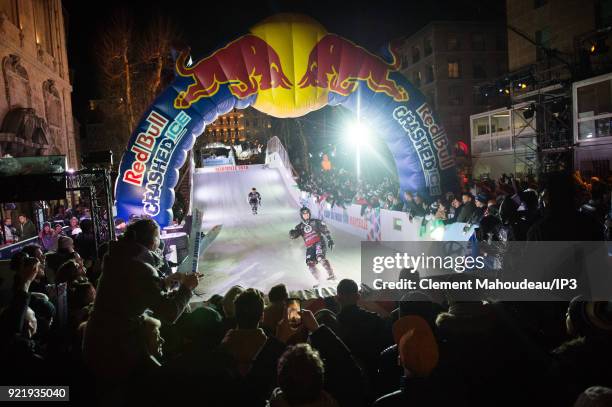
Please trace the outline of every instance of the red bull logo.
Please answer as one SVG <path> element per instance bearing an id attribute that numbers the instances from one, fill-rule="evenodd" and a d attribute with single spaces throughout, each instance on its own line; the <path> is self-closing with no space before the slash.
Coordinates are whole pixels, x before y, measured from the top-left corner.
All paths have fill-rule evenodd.
<path id="1" fill-rule="evenodd" d="M 397 101 L 405 101 L 409 100 L 408 91 L 388 77 L 390 73 L 399 69 L 400 63 L 395 50 L 391 50 L 394 61 L 390 64 L 359 46 L 348 40 L 333 34 L 327 34 L 317 43 L 310 53 L 306 72 L 297 85 L 301 88 L 312 86 L 324 88 L 344 96 L 348 96 L 355 91 L 360 81 L 364 81 L 372 91 L 385 93 Z"/>
<path id="2" fill-rule="evenodd" d="M 187 90 L 179 93 L 174 101 L 174 107 L 178 109 L 187 109 L 201 98 L 213 96 L 218 92 L 221 84 L 227 84 L 231 93 L 238 98 L 243 99 L 255 94 L 262 90 L 277 88 L 292 89 L 292 84 L 283 71 L 280 59 L 276 51 L 267 43 L 259 37 L 250 34 L 241 37 L 218 50 L 210 56 L 199 61 L 195 65 L 187 67 L 186 62 L 188 52 L 183 52 L 177 60 L 176 67 L 177 73 L 184 77 L 191 77 L 195 83 L 188 86 Z"/>

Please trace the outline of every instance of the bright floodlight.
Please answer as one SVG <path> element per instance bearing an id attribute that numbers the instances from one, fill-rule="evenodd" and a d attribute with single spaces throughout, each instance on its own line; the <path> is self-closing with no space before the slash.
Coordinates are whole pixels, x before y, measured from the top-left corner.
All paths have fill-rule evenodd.
<path id="1" fill-rule="evenodd" d="M 357 144 L 357 145 L 361 145 L 365 144 L 369 136 L 369 129 L 363 123 L 355 122 L 348 126 L 346 137 L 351 141 Z"/>
<path id="2" fill-rule="evenodd" d="M 356 149 L 356 158 L 355 156 L 356 172 L 357 178 L 360 179 L 361 177 L 361 164 L 360 166 L 361 158 L 361 154 L 360 150 L 362 146 L 366 145 L 370 133 L 368 127 L 359 121 L 349 124 L 347 127 L 345 136 L 346 136 L 347 141 L 355 145 Z"/>

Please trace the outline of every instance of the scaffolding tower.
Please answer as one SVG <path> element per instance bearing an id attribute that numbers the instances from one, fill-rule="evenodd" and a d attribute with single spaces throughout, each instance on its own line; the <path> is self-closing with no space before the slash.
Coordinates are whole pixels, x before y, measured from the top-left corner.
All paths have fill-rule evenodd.
<path id="1" fill-rule="evenodd" d="M 566 65 L 547 66 L 542 69 L 539 63 L 528 68 L 527 73 L 522 79 L 520 75 L 515 77 L 519 84 L 529 83 L 530 90 L 525 92 L 515 83 L 510 83 L 510 97 L 512 105 L 522 104 L 523 108 L 515 113 L 513 119 L 519 121 L 521 125 L 512 125 L 512 133 L 515 173 L 525 176 L 535 176 L 539 178 L 542 174 L 567 169 L 572 167 L 573 150 L 571 88 L 571 74 L 568 70 Z M 526 128 L 533 131 L 526 132 Z"/>
<path id="2" fill-rule="evenodd" d="M 100 168 L 86 169 L 67 174 L 66 179 L 66 191 L 79 191 L 91 208 L 91 217 L 95 242 L 95 253 L 97 259 L 99 244 L 115 239 L 115 232 L 112 208 L 113 208 L 113 199 L 110 174 L 108 169 Z"/>

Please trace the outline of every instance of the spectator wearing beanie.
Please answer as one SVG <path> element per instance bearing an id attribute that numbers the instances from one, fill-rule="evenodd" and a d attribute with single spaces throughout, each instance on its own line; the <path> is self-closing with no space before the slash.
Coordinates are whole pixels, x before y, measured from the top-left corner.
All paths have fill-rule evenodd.
<path id="1" fill-rule="evenodd" d="M 110 242 L 108 252 L 104 259 L 102 274 L 98 283 L 94 307 L 86 327 L 83 346 L 85 360 L 96 376 L 119 382 L 135 370 L 139 362 L 141 345 L 134 333 L 139 329 L 136 322 L 146 310 L 151 310 L 154 317 L 168 324 L 173 324 L 186 308 L 192 295 L 192 290 L 198 285 L 198 274 L 188 274 L 177 280 L 181 287 L 169 294 L 164 292 L 161 287 L 162 283 L 155 269 L 141 260 L 143 253 L 159 246 L 159 227 L 154 220 L 143 219 L 133 223 L 128 227 L 124 236 L 118 241 Z"/>
<path id="2" fill-rule="evenodd" d="M 484 216 L 487 206 L 488 198 L 486 195 L 481 193 L 476 196 L 475 201 L 475 208 L 473 214 L 470 219 L 468 223 L 474 224 L 478 224 Z"/>
<path id="3" fill-rule="evenodd" d="M 57 245 L 57 237 L 51 227 L 51 224 L 48 222 L 44 222 L 42 229 L 39 234 L 39 238 L 42 246 L 45 252 L 53 250 Z"/>
<path id="4" fill-rule="evenodd" d="M 432 301 L 431 297 L 422 292 L 417 291 L 413 291 L 404 295 L 399 303 L 399 307 L 391 313 L 391 322 L 394 323 L 401 318 L 409 316 L 418 316 L 424 319 L 429 325 L 434 334 L 437 327 L 435 321 L 438 314 L 441 310 L 440 306 Z M 380 356 L 376 382 L 377 394 L 382 395 L 395 391 L 397 387 L 397 378 L 402 375 L 402 369 L 397 362 L 399 355 L 398 345 L 395 343 L 383 351 Z"/>
<path id="5" fill-rule="evenodd" d="M 426 377 L 430 375 L 433 370 L 437 365 L 439 356 L 437 343 L 430 325 L 426 320 L 419 316 L 415 315 L 408 315 L 395 322 L 392 329 L 394 341 L 398 346 L 400 361 L 404 369 L 404 373 L 407 378 L 416 377 Z"/>
<path id="6" fill-rule="evenodd" d="M 612 407 L 612 389 L 610 388 L 599 386 L 592 386 L 582 392 L 572 407 Z"/>
<path id="7" fill-rule="evenodd" d="M 557 390 L 555 394 L 562 398 L 557 401 L 557 405 L 570 405 L 586 387 L 598 385 L 612 387 L 612 345 L 612 302 L 595 302 L 585 301 L 583 297 L 579 296 L 571 300 L 567 313 L 566 325 L 568 334 L 573 338 L 560 346 L 552 352 L 553 362 L 551 369 L 551 387 Z"/>
<path id="8" fill-rule="evenodd" d="M 267 337 L 264 332 L 259 326 L 263 316 L 264 304 L 262 296 L 255 289 L 247 289 L 236 297 L 234 304 L 235 311 L 236 327 L 228 331 L 222 341 L 220 347 L 232 357 L 236 364 L 240 374 L 244 376 L 248 371 L 255 356 L 266 341 Z"/>
<path id="9" fill-rule="evenodd" d="M 439 356 L 438 344 L 429 324 L 425 319 L 415 315 L 411 315 L 400 318 L 393 325 L 393 337 L 399 351 L 399 361 L 403 370 L 403 383 L 399 390 L 384 396 L 376 401 L 374 407 L 389 407 L 413 405 L 418 406 L 430 406 L 443 405 L 442 392 L 436 390 L 433 379 L 429 379 L 438 364 Z"/>

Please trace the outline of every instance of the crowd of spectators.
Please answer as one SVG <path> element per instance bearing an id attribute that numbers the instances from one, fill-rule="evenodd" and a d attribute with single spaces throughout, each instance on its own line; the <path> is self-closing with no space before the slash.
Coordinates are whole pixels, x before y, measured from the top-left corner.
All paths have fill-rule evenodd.
<path id="1" fill-rule="evenodd" d="M 559 210 L 571 213 L 572 206 L 577 206 L 581 217 L 587 217 L 586 222 L 594 222 L 602 226 L 601 230 L 609 239 L 612 232 L 610 197 L 612 186 L 612 177 L 606 180 L 594 176 L 585 181 L 579 172 L 573 173 L 570 179 L 543 179 L 539 184 L 531 176 L 520 179 L 504 174 L 497 180 L 486 179 L 466 183 L 461 189 L 446 192 L 442 197 L 432 198 L 419 192 L 405 191 L 400 194 L 397 183 L 386 177 L 377 182 L 369 183 L 358 180 L 344 169 L 321 171 L 316 175 L 302 174 L 299 181 L 300 190 L 310 193 L 319 202 L 328 202 L 332 207 L 337 206 L 344 208 L 352 204 L 360 205 L 362 217 L 368 209 L 376 208 L 407 212 L 410 219 L 420 218 L 422 230 L 430 230 L 438 226 L 457 222 L 479 226 L 479 238 L 490 240 L 527 240 L 529 227 L 543 221 L 543 217 Z M 551 189 L 560 191 L 563 198 L 559 204 L 560 208 L 550 208 Z M 535 230 L 529 237 L 533 239 L 547 240 Z M 582 219 L 574 219 L 569 214 L 566 219 L 571 222 L 584 223 Z M 563 175 L 556 174 L 557 178 Z"/>
<path id="2" fill-rule="evenodd" d="M 309 174 L 301 173 L 298 183 L 301 190 L 309 193 L 316 197 L 319 202 L 324 201 L 330 203 L 332 207 L 337 206 L 344 208 L 354 203 L 371 207 L 379 207 L 397 210 L 401 209 L 403 205 L 397 196 L 398 184 L 389 177 L 383 177 L 370 181 L 359 179 L 352 173 L 340 168 L 333 168 L 329 170 Z"/>
<path id="3" fill-rule="evenodd" d="M 0 234 L 0 245 L 7 245 L 37 237 L 44 251 L 53 251 L 57 250 L 58 240 L 60 236 L 68 236 L 76 238 L 91 228 L 91 210 L 82 202 L 80 202 L 73 208 L 66 209 L 64 205 L 57 206 L 54 211 L 45 217 L 50 220 L 43 222 L 39 232 L 33 221 L 24 213 L 20 213 L 17 217 L 17 224 L 14 226 L 13 216 L 6 216 L 3 222 L 3 229 Z"/>
<path id="4" fill-rule="evenodd" d="M 368 303 L 355 280 L 340 280 L 334 297 L 305 301 L 293 313 L 288 305 L 296 303 L 282 283 L 263 293 L 253 288 L 234 286 L 227 293 L 190 305 L 200 274 L 167 273 L 161 251 L 159 227 L 154 221 L 143 219 L 129 222 L 122 237 L 99 248 L 102 258 L 85 268 L 74 239 L 66 235 L 58 238 L 58 249 L 44 254 L 42 246 L 28 245 L 10 261 L 14 276 L 11 299 L 0 314 L 0 364 L 4 383 L 70 385 L 71 400 L 88 405 L 181 405 L 194 402 L 214 406 L 489 406 L 612 406 L 612 302 L 590 302 L 579 296 L 569 303 L 517 303 L 490 301 L 462 302 L 449 297 L 435 300 L 423 291 L 407 291 L 399 302 Z M 596 221 L 604 199 L 609 199 L 609 188 L 575 178 L 550 177 L 538 208 L 538 195 L 520 186 L 508 191 L 497 212 L 510 211 L 509 219 L 504 216 L 514 239 L 571 240 L 603 239 L 603 223 Z M 482 209 L 481 228 L 486 216 L 498 216 L 488 203 L 496 198 L 472 200 L 473 192 L 447 204 L 455 209 L 457 219 L 465 219 Z M 65 305 L 56 302 L 60 284 L 67 292 Z M 418 195 L 412 201 L 421 206 Z"/>
<path id="5" fill-rule="evenodd" d="M 3 222 L 3 229 L 1 235 L 4 244 L 11 244 L 21 240 L 26 240 L 37 236 L 36 226 L 34 224 L 25 214 L 19 214 L 17 225 L 13 225 L 13 221 L 11 217 L 6 217 Z"/>
<path id="6" fill-rule="evenodd" d="M 543 177 L 539 183 L 530 178 L 520 180 L 504 174 L 496 181 L 488 180 L 469 183 L 460 193 L 449 192 L 436 200 L 430 200 L 416 193 L 404 192 L 404 210 L 412 217 L 422 217 L 422 223 L 445 224 L 459 222 L 477 226 L 477 235 L 480 240 L 519 240 L 557 240 L 558 236 L 565 236 L 567 240 L 610 240 L 612 227 L 611 218 L 611 201 L 612 179 L 602 180 L 594 176 L 586 182 L 578 171 L 573 174 L 555 173 Z"/>

